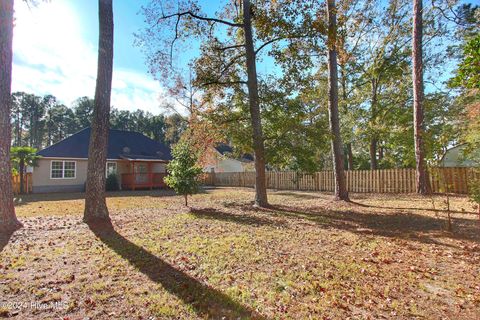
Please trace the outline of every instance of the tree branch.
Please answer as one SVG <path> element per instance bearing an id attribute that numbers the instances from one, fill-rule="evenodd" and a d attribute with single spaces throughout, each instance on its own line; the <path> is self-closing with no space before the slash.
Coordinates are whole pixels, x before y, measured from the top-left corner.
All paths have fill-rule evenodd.
<path id="1" fill-rule="evenodd" d="M 440 7 L 435 5 L 435 0 L 432 0 L 431 3 L 433 9 L 435 9 L 439 10 L 443 17 L 447 20 L 453 22 L 458 25 L 463 26 L 469 25 L 461 22 L 462 20 L 455 12 L 450 5 L 447 4 L 447 7 L 452 14 L 453 14 L 453 18 L 449 17 L 445 12 L 445 10 Z"/>
<path id="2" fill-rule="evenodd" d="M 220 73 L 220 77 L 233 65 L 236 61 L 246 55 L 245 53 L 241 53 L 231 59 L 225 66 Z"/>
<path id="3" fill-rule="evenodd" d="M 217 81 L 212 81 L 210 82 L 204 83 L 200 86 L 203 87 L 211 85 L 215 85 L 228 86 L 236 84 L 247 84 L 247 81 L 229 81 L 225 82 Z"/>
<path id="4" fill-rule="evenodd" d="M 280 38 L 275 38 L 268 41 L 264 43 L 258 48 L 255 50 L 255 54 L 256 54 L 261 50 L 268 45 L 272 43 L 280 40 L 285 39 L 285 37 L 278 37 Z"/>
<path id="5" fill-rule="evenodd" d="M 240 48 L 246 46 L 243 44 L 236 44 L 238 45 L 233 45 L 225 47 L 215 47 L 212 49 L 219 51 L 227 51 L 225 50 Z"/>
<path id="6" fill-rule="evenodd" d="M 215 18 L 203 17 L 196 14 L 191 11 L 184 11 L 186 12 L 181 12 L 163 16 L 158 19 L 157 22 L 158 23 L 162 20 L 168 19 L 176 16 L 180 18 L 181 17 L 187 15 L 195 19 L 202 20 L 200 21 L 215 22 L 219 23 L 233 27 L 239 27 L 239 28 L 243 27 L 243 24 L 237 23 Z"/>
<path id="7" fill-rule="evenodd" d="M 171 43 L 170 50 L 170 63 L 172 66 L 173 58 L 173 49 L 175 41 L 178 39 L 178 28 L 180 20 L 180 16 L 178 16 L 177 19 L 175 27 L 175 37 Z"/>
<path id="8" fill-rule="evenodd" d="M 260 47 L 255 50 L 255 54 L 256 54 L 265 47 L 270 44 L 277 41 L 289 39 L 295 39 L 306 38 L 310 36 L 307 34 L 303 34 L 305 35 L 294 35 L 282 37 L 274 38 L 263 43 Z"/>

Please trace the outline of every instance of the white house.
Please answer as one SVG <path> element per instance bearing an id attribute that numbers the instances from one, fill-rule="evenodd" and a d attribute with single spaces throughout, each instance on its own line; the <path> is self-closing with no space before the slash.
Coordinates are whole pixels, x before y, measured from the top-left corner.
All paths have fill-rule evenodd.
<path id="1" fill-rule="evenodd" d="M 467 145 L 466 144 L 462 144 L 451 148 L 446 151 L 441 160 L 440 166 L 445 167 L 473 167 L 476 165 L 473 161 L 466 158 L 464 153 L 466 149 Z"/>
<path id="2" fill-rule="evenodd" d="M 207 150 L 206 160 L 203 168 L 204 172 L 210 172 L 213 170 L 216 172 L 237 172 L 254 171 L 254 157 L 250 154 L 244 154 L 239 157 L 234 157 L 233 148 L 227 144 L 223 143 L 217 143 L 215 146 L 211 147 Z"/>

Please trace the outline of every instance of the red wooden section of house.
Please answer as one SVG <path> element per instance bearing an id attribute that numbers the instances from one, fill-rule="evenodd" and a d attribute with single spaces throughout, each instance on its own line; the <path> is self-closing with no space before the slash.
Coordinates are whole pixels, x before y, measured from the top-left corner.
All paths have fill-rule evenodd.
<path id="1" fill-rule="evenodd" d="M 153 162 L 147 162 L 147 172 L 135 172 L 135 163 L 143 163 L 139 161 L 138 162 L 132 161 L 131 164 L 131 173 L 125 173 L 121 174 L 121 179 L 122 189 L 129 189 L 133 190 L 138 189 L 143 189 L 147 188 L 151 189 L 156 188 L 165 188 L 166 186 L 164 179 L 167 174 L 165 173 L 157 173 L 153 172 Z"/>

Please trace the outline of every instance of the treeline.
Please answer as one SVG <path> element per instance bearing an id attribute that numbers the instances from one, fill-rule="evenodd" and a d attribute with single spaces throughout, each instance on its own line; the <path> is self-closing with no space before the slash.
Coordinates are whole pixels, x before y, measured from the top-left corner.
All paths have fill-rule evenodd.
<path id="1" fill-rule="evenodd" d="M 411 93 L 405 88 L 401 98 L 392 96 L 385 92 L 377 97 L 376 110 L 371 110 L 368 88 L 364 86 L 356 89 L 353 102 L 344 101 L 340 104 L 341 130 L 344 139 L 343 150 L 344 167 L 349 170 L 403 168 L 415 168 L 415 156 L 413 138 L 413 114 Z M 260 91 L 264 98 L 263 110 L 266 155 L 270 167 L 279 170 L 296 170 L 313 172 L 332 168 L 330 147 L 328 109 L 324 107 L 327 103 L 327 87 L 316 87 L 320 94 L 315 94 L 312 98 L 310 90 L 296 97 L 289 97 L 287 92 L 272 89 L 272 85 L 266 80 Z M 464 107 L 456 100 L 443 91 L 425 95 L 425 116 L 424 125 L 426 129 L 424 136 L 426 157 L 434 165 L 442 156 L 449 147 L 461 141 Z M 238 126 L 229 128 L 227 132 L 230 138 L 239 148 L 248 149 L 247 141 L 241 137 L 248 132 L 249 127 L 247 123 L 240 131 Z M 326 75 L 318 75 L 320 82 L 326 83 Z M 239 115 L 240 111 L 231 114 L 232 118 Z M 398 79 L 393 81 L 401 81 L 401 74 Z"/>
<path id="2" fill-rule="evenodd" d="M 150 67 L 178 99 L 187 100 L 195 90 L 202 92 L 191 104 L 192 115 L 210 123 L 210 133 L 215 129 L 222 134 L 224 140 L 233 142 L 239 154 L 246 152 L 263 154 L 269 169 L 312 171 L 332 168 L 331 133 L 329 127 L 329 71 L 326 47 L 333 44 L 327 38 L 331 31 L 335 32 L 335 78 L 330 81 L 339 87 L 335 98 L 338 103 L 340 134 L 332 140 L 342 142 L 344 167 L 348 169 L 373 169 L 407 167 L 415 167 L 413 70 L 412 24 L 413 6 L 411 0 L 369 1 L 338 1 L 335 11 L 339 20 L 327 33 L 326 2 L 313 0 L 299 2 L 281 1 L 258 3 L 242 2 L 239 6 L 228 4 L 219 9 L 222 17 L 227 16 L 232 19 L 215 24 L 196 18 L 197 24 L 191 25 L 189 19 L 175 11 L 159 20 L 164 14 L 162 6 L 145 7 L 145 16 L 151 18 L 149 27 L 139 37 L 148 59 Z M 448 147 L 464 142 L 468 124 L 464 92 L 449 81 L 451 68 L 463 58 L 462 50 L 469 41 L 478 36 L 478 6 L 439 1 L 425 4 L 423 12 L 423 64 L 421 68 L 425 74 L 425 94 L 422 103 L 423 121 L 416 126 L 422 128 L 422 154 L 430 165 L 436 165 Z M 181 41 L 188 47 L 190 39 L 197 37 L 197 33 L 201 35 L 201 53 L 191 61 L 191 67 L 179 68 L 170 52 L 173 47 L 180 57 L 183 49 Z M 246 32 L 241 7 L 246 5 L 252 7 L 254 53 L 248 52 L 244 39 L 238 35 Z M 187 3 L 177 11 L 187 14 L 191 10 L 207 17 L 200 9 Z M 255 74 L 249 61 L 248 55 L 253 55 L 264 72 Z M 175 28 L 176 18 L 182 27 Z M 259 64 L 266 60 L 266 69 Z M 204 132 L 199 140 L 206 141 Z M 225 36 L 223 28 L 230 30 Z"/>
<path id="3" fill-rule="evenodd" d="M 51 95 L 40 96 L 23 92 L 16 92 L 12 94 L 13 99 L 12 110 L 12 143 L 13 147 L 26 146 L 41 149 L 57 142 L 80 130 L 90 126 L 93 112 L 93 99 L 86 97 L 79 98 L 69 107 L 59 102 L 55 96 Z M 157 141 L 171 145 L 178 141 L 187 124 L 185 118 L 177 114 L 167 115 L 154 115 L 139 109 L 135 111 L 119 110 L 112 107 L 110 117 L 110 128 L 116 129 L 139 132 Z"/>

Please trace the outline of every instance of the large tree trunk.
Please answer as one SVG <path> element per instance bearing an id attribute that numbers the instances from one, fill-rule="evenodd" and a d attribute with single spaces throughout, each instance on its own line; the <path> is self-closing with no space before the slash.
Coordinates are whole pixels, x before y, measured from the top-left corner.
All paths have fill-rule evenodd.
<path id="1" fill-rule="evenodd" d="M 341 80 L 342 96 L 344 109 L 343 111 L 345 115 L 349 112 L 348 103 L 347 88 L 346 73 L 345 69 L 342 65 L 340 68 Z M 346 149 L 347 162 L 348 170 L 353 170 L 353 160 L 352 143 L 350 140 L 346 145 Z"/>
<path id="2" fill-rule="evenodd" d="M 413 71 L 413 89 L 414 101 L 413 105 L 414 111 L 414 139 L 415 147 L 416 169 L 416 187 L 417 193 L 424 195 L 430 193 L 425 160 L 425 156 L 423 136 L 424 119 L 423 108 L 423 98 L 424 94 L 423 77 L 423 59 L 422 55 L 423 19 L 422 20 L 423 9 L 422 0 L 414 0 L 413 7 L 413 42 L 412 49 Z"/>
<path id="3" fill-rule="evenodd" d="M 11 135 L 11 123 L 10 119 L 12 102 L 11 93 L 12 59 L 13 18 L 13 0 L 1 0 L 0 3 L 0 232 L 14 230 L 22 226 L 16 217 L 13 200 L 13 193 L 11 171 L 10 153 Z"/>
<path id="4" fill-rule="evenodd" d="M 346 185 L 343 156 L 343 150 L 340 132 L 338 102 L 338 76 L 337 63 L 336 40 L 337 33 L 335 0 L 327 0 L 328 26 L 328 70 L 329 74 L 328 81 L 328 94 L 329 98 L 328 103 L 330 129 L 332 137 L 331 144 L 333 159 L 333 164 L 335 183 L 335 193 L 334 195 L 336 200 L 349 200 Z"/>
<path id="5" fill-rule="evenodd" d="M 377 168 L 377 141 L 375 137 L 372 137 L 370 141 L 369 151 L 370 155 L 370 169 L 372 170 L 376 170 Z"/>
<path id="6" fill-rule="evenodd" d="M 251 114 L 252 129 L 255 158 L 255 168 L 256 172 L 255 189 L 255 205 L 262 207 L 268 206 L 267 194 L 266 190 L 265 157 L 264 144 L 259 103 L 258 89 L 256 67 L 256 56 L 254 48 L 251 21 L 251 8 L 249 0 L 243 0 L 243 15 L 244 25 L 245 43 L 247 63 L 247 69 L 248 79 L 247 83 L 249 96 L 250 116 Z"/>
<path id="7" fill-rule="evenodd" d="M 113 31 L 114 33 L 112 0 L 99 0 L 99 41 L 98 58 L 97 77 L 94 104 L 94 112 L 92 122 L 89 149 L 89 155 L 86 188 L 86 196 L 84 217 L 84 221 L 88 223 L 95 222 L 109 221 L 109 215 L 105 198 L 106 163 L 108 143 L 111 88 L 112 82 L 113 54 Z"/>
<path id="8" fill-rule="evenodd" d="M 352 145 L 351 143 L 347 143 L 347 147 L 348 165 L 348 170 L 353 170 L 353 166 L 354 166 L 353 162 L 353 158 Z"/>

